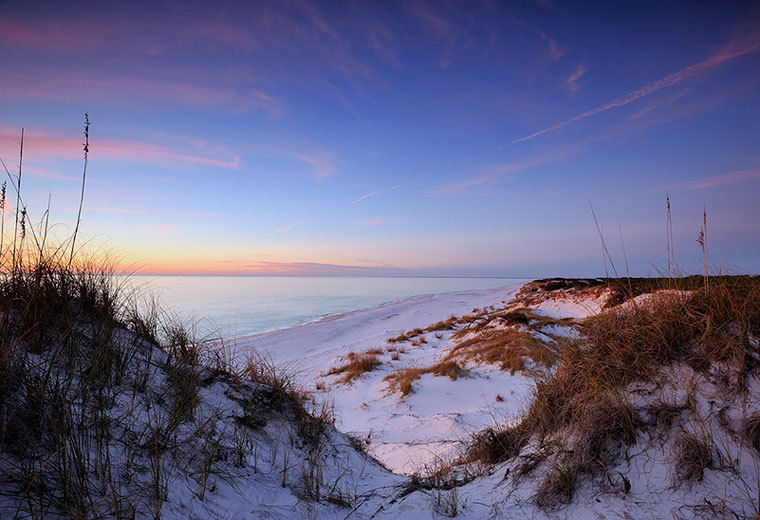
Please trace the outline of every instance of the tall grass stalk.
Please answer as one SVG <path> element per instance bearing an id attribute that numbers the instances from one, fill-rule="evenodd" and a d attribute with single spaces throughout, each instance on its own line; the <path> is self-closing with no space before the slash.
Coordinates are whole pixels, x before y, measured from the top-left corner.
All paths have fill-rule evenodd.
<path id="1" fill-rule="evenodd" d="M 593 218 L 600 240 L 602 246 L 602 250 L 605 268 L 605 276 L 608 280 L 609 284 L 609 276 L 607 270 L 607 260 L 609 260 L 612 269 L 614 273 L 616 278 L 620 278 L 618 274 L 613 261 L 609 252 L 602 232 L 599 225 L 593 206 L 589 199 L 589 204 L 592 214 Z"/>
<path id="2" fill-rule="evenodd" d="M 666 231 L 667 253 L 668 278 L 671 284 L 671 288 L 674 286 L 675 282 L 674 278 L 676 277 L 676 267 L 674 247 L 674 242 L 671 207 L 671 201 L 668 193 L 666 196 Z"/>
<path id="3" fill-rule="evenodd" d="M 3 181 L 2 186 L 0 190 L 0 271 L 2 270 L 3 258 L 3 254 L 5 233 L 4 229 L 5 219 L 6 202 L 7 190 L 7 181 Z"/>
<path id="4" fill-rule="evenodd" d="M 19 211 L 21 196 L 22 163 L 23 161 L 24 135 L 24 128 L 22 128 L 20 146 L 19 156 L 18 175 L 16 185 L 15 185 L 17 197 L 15 211 L 14 241 L 13 250 L 13 265 L 15 270 L 16 262 L 16 256 L 17 252 L 16 247 L 16 238 L 18 233 L 19 219 Z"/>
<path id="5" fill-rule="evenodd" d="M 81 216 L 85 192 L 86 171 L 87 171 L 89 147 L 89 129 L 90 123 L 88 114 L 85 113 L 84 133 L 85 141 L 83 144 L 84 159 L 81 192 L 78 212 L 76 224 L 72 238 L 71 251 L 69 261 L 69 266 L 74 258 L 75 245 L 81 221 Z"/>
<path id="6" fill-rule="evenodd" d="M 697 241 L 702 251 L 703 255 L 704 281 L 705 290 L 709 292 L 709 275 L 708 256 L 707 233 L 707 227 L 706 206 L 703 209 L 703 219 Z"/>

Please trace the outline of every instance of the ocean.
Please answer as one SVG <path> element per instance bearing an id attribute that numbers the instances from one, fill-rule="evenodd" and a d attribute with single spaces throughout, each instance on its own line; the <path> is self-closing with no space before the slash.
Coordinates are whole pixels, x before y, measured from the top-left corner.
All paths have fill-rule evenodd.
<path id="1" fill-rule="evenodd" d="M 195 323 L 197 335 L 202 339 L 229 338 L 281 329 L 313 321 L 329 315 L 370 308 L 416 295 L 495 288 L 528 280 L 516 278 L 374 277 L 273 277 L 251 276 L 132 276 L 129 283 L 140 291 L 156 295 L 162 307 L 186 323 Z"/>

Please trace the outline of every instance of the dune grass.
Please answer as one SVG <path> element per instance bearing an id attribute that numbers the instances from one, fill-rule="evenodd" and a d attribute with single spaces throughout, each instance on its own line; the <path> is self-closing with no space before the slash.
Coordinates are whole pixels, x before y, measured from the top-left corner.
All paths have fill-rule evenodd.
<path id="1" fill-rule="evenodd" d="M 350 352 L 345 356 L 345 363 L 331 369 L 324 375 L 340 375 L 339 381 L 347 384 L 352 382 L 366 373 L 374 370 L 383 364 L 377 357 L 384 352 L 380 349 L 371 349 L 360 353 Z"/>
<path id="2" fill-rule="evenodd" d="M 192 326 L 175 319 L 154 300 L 144 305 L 128 286 L 128 277 L 116 276 L 116 260 L 83 239 L 78 241 L 84 197 L 84 180 L 74 235 L 59 240 L 48 236 L 48 212 L 33 226 L 21 193 L 22 167 L 17 175 L 9 175 L 16 202 L 15 223 L 7 225 L 7 183 L 0 194 L 0 425 L 0 509 L 15 518 L 134 518 L 139 514 L 159 518 L 170 491 L 170 475 L 184 474 L 194 496 L 203 501 L 212 478 L 230 478 L 219 470 L 221 454 L 234 453 L 237 468 L 253 459 L 253 473 L 257 465 L 256 448 L 249 441 L 249 430 L 259 428 L 273 417 L 285 418 L 295 430 L 295 439 L 306 453 L 319 452 L 327 425 L 334 420 L 330 406 L 307 409 L 307 402 L 290 375 L 259 358 L 252 358 L 241 371 L 232 365 L 224 343 L 197 337 Z M 221 414 L 201 397 L 203 389 L 218 382 L 224 384 L 244 412 L 240 418 Z"/>
<path id="3" fill-rule="evenodd" d="M 467 377 L 468 371 L 454 361 L 449 360 L 445 360 L 426 367 L 419 368 L 415 367 L 411 367 L 394 371 L 383 379 L 388 383 L 389 392 L 400 392 L 402 397 L 409 395 L 414 391 L 414 384 L 423 374 L 430 374 L 441 377 L 449 377 L 452 381 L 456 381 L 460 377 Z"/>
<path id="4" fill-rule="evenodd" d="M 547 439 L 560 434 L 566 447 L 538 491 L 537 502 L 544 507 L 571 499 L 578 479 L 585 475 L 603 470 L 606 464 L 615 458 L 618 447 L 632 444 L 643 425 L 638 423 L 632 405 L 626 398 L 625 389 L 630 382 L 650 380 L 672 362 L 685 363 L 698 372 L 706 372 L 715 363 L 722 363 L 731 368 L 734 377 L 725 380 L 726 390 L 732 392 L 746 391 L 745 381 L 748 374 L 758 366 L 758 338 L 760 334 L 760 277 L 711 277 L 709 289 L 699 285 L 703 277 L 686 279 L 685 287 L 698 283 L 696 290 L 668 290 L 656 292 L 645 300 L 615 307 L 585 320 L 582 325 L 582 342 L 566 345 L 560 353 L 556 372 L 538 382 L 534 398 L 525 416 L 514 426 L 486 430 L 475 437 L 469 451 L 469 459 L 497 462 L 515 457 L 531 439 Z M 686 479 L 699 478 L 706 456 L 693 463 L 683 455 L 682 472 Z M 657 421 L 666 426 L 678 412 L 668 409 L 657 414 Z M 755 443 L 757 428 L 749 421 L 746 433 Z M 673 289 L 673 280 L 660 280 L 660 288 Z M 688 439 L 683 441 L 683 453 L 690 452 Z"/>

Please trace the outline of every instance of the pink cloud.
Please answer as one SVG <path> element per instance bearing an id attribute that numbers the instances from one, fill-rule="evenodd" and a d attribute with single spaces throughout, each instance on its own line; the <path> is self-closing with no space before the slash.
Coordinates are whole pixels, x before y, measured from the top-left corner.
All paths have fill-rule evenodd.
<path id="1" fill-rule="evenodd" d="M 182 162 L 200 165 L 234 169 L 239 168 L 241 161 L 239 155 L 228 159 L 221 159 L 191 155 L 149 144 L 132 142 L 104 141 L 102 145 L 95 144 L 91 145 L 92 158 L 97 157 L 99 152 L 105 152 L 105 157 L 112 158 L 128 159 L 134 157 L 168 163 Z"/>
<path id="2" fill-rule="evenodd" d="M 331 176 L 335 174 L 335 168 L 332 162 L 327 157 L 316 155 L 308 155 L 296 152 L 291 152 L 288 156 L 312 166 L 314 179 L 321 180 Z"/>
<path id="3" fill-rule="evenodd" d="M 172 225 L 161 225 L 157 226 L 142 228 L 146 231 L 152 234 L 159 235 L 174 235 L 178 234 L 177 226 Z"/>
<path id="4" fill-rule="evenodd" d="M 252 272 L 263 275 L 339 275 L 362 274 L 386 274 L 396 272 L 397 268 L 390 266 L 383 265 L 367 266 L 345 265 L 314 262 L 279 262 L 257 261 L 240 266 L 250 273 Z"/>
<path id="5" fill-rule="evenodd" d="M 589 70 L 585 65 L 581 64 L 576 67 L 574 72 L 567 78 L 566 83 L 567 87 L 573 95 L 580 89 L 579 81 L 582 76 Z"/>
<path id="6" fill-rule="evenodd" d="M 171 210 L 132 208 L 103 207 L 88 207 L 88 213 L 111 214 L 147 215 L 180 216 L 203 217 L 222 217 L 227 215 L 223 213 L 210 211 Z"/>
<path id="7" fill-rule="evenodd" d="M 137 98 L 141 107 L 145 100 L 156 102 L 212 108 L 228 112 L 243 112 L 251 110 L 262 110 L 272 115 L 280 115 L 285 109 L 280 100 L 261 90 L 250 87 L 242 89 L 226 89 L 194 83 L 189 79 L 185 81 L 180 80 L 142 79 L 127 77 L 105 80 L 98 76 L 77 75 L 52 69 L 46 69 L 28 73 L 12 72 L 0 76 L 0 96 L 9 99 L 77 100 L 98 101 L 120 106 L 131 106 Z"/>
<path id="8" fill-rule="evenodd" d="M 364 228 L 371 227 L 375 227 L 381 225 L 384 221 L 385 220 L 381 217 L 377 217 L 364 221 L 358 223 L 359 227 Z"/>
<path id="9" fill-rule="evenodd" d="M 726 174 L 706 178 L 686 183 L 684 186 L 691 190 L 710 188 L 717 186 L 742 182 L 753 180 L 760 179 L 760 170 L 743 170 Z"/>
<path id="10" fill-rule="evenodd" d="M 73 53 L 80 54 L 107 49 L 111 53 L 120 49 L 139 52 L 149 55 L 159 55 L 173 48 L 184 48 L 198 42 L 227 45 L 247 50 L 255 49 L 257 31 L 237 26 L 208 13 L 186 16 L 180 19 L 177 12 L 163 12 L 159 10 L 153 12 L 150 17 L 142 16 L 138 19 L 125 12 L 91 14 L 86 12 L 71 14 L 64 24 L 59 20 L 37 16 L 25 19 L 0 18 L 0 46 L 21 50 L 41 50 L 59 53 Z M 266 12 L 259 12 L 255 21 L 261 26 L 269 20 Z"/>
<path id="11" fill-rule="evenodd" d="M 633 120 L 639 119 L 656 109 L 666 107 L 671 105 L 685 96 L 691 89 L 691 86 L 680 90 L 673 95 L 665 97 L 664 99 L 660 99 L 652 103 L 648 104 L 641 109 L 628 116 L 628 119 Z M 705 107 L 709 104 L 701 102 L 700 106 Z"/>
<path id="12" fill-rule="evenodd" d="M 447 20 L 440 16 L 427 5 L 422 2 L 413 2 L 408 4 L 404 4 L 416 18 L 423 22 L 426 26 L 434 31 L 440 37 L 452 40 L 455 36 L 451 25 Z"/>
<path id="13" fill-rule="evenodd" d="M 610 109 L 626 105 L 660 90 L 677 84 L 685 80 L 706 72 L 722 64 L 737 58 L 760 50 L 760 32 L 755 32 L 737 42 L 733 42 L 725 46 L 710 58 L 687 67 L 623 96 L 555 125 L 514 140 L 500 147 L 500 149 L 555 131 L 578 121 Z"/>
<path id="14" fill-rule="evenodd" d="M 240 166 L 240 157 L 227 154 L 223 157 L 198 154 L 193 152 L 133 141 L 122 141 L 106 139 L 99 139 L 92 137 L 90 147 L 90 159 L 102 158 L 109 160 L 127 160 L 139 162 L 178 163 L 186 163 L 207 166 L 235 169 Z M 81 139 L 68 137 L 48 131 L 27 132 L 25 138 L 25 156 L 37 159 L 41 156 L 66 157 L 82 157 L 82 148 Z M 0 156 L 11 156 L 18 153 L 19 134 L 16 129 L 0 126 Z"/>
<path id="15" fill-rule="evenodd" d="M 441 186 L 432 190 L 432 194 L 447 194 L 456 192 L 469 187 L 475 186 L 489 182 L 499 177 L 497 174 L 489 174 L 474 178 L 458 183 Z"/>
<path id="16" fill-rule="evenodd" d="M 0 46 L 7 48 L 27 48 L 63 51 L 68 52 L 94 48 L 97 44 L 97 39 L 91 36 L 91 33 L 71 25 L 42 20 L 38 20 L 33 25 L 6 18 L 0 18 Z"/>
<path id="17" fill-rule="evenodd" d="M 547 44 L 550 56 L 554 62 L 562 58 L 567 52 L 565 49 L 561 48 L 559 44 L 544 31 L 529 24 L 519 19 L 513 17 L 512 19 L 514 23 L 536 34 Z"/>
<path id="18" fill-rule="evenodd" d="M 67 176 L 54 172 L 33 167 L 25 166 L 23 170 L 24 175 L 30 175 L 50 180 L 69 181 L 76 181 L 81 182 L 81 177 Z"/>

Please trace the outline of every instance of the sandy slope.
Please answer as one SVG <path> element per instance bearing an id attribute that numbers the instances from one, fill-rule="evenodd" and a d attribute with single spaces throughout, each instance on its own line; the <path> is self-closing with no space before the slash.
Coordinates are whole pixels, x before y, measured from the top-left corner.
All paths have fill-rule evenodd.
<path id="1" fill-rule="evenodd" d="M 254 347 L 270 353 L 276 361 L 298 365 L 316 400 L 334 399 L 338 428 L 309 418 L 295 402 L 272 399 L 272 388 L 210 369 L 202 369 L 197 410 L 172 433 L 172 449 L 154 449 L 153 428 L 172 412 L 167 355 L 154 346 L 139 343 L 120 387 L 113 387 L 115 403 L 104 412 L 114 424 L 115 439 L 100 448 L 84 429 L 78 438 L 94 460 L 105 450 L 113 461 L 112 491 L 102 491 L 102 474 L 86 474 L 102 498 L 90 507 L 110 519 L 114 489 L 122 501 L 136 508 L 134 518 L 186 519 L 339 518 L 379 519 L 462 518 L 523 519 L 757 518 L 760 483 L 760 454 L 741 433 L 748 417 L 760 417 L 760 384 L 756 371 L 747 377 L 745 392 L 727 392 L 723 381 L 729 367 L 716 364 L 708 371 L 698 373 L 682 362 L 660 367 L 656 377 L 621 389 L 638 423 L 635 440 L 606 462 L 605 471 L 577 477 L 571 502 L 539 507 L 536 498 L 547 478 L 557 474 L 563 438 L 541 439 L 534 435 L 517 456 L 493 465 L 470 463 L 453 468 L 444 481 L 410 478 L 400 475 L 426 469 L 459 452 L 468 436 L 488 425 L 516 419 L 528 404 L 539 366 L 511 375 L 485 363 L 466 362 L 467 376 L 455 380 L 426 373 L 415 384 L 415 391 L 404 397 L 389 390 L 383 377 L 401 368 L 430 366 L 474 332 L 454 339 L 452 331 L 427 332 L 401 344 L 405 350 L 395 361 L 390 351 L 380 354 L 381 366 L 347 385 L 324 373 L 350 351 L 395 347 L 385 340 L 405 331 L 488 306 L 488 326 L 509 327 L 493 317 L 496 311 L 530 307 L 534 321 L 547 323 L 530 331 L 548 342 L 557 336 L 575 334 L 572 324 L 543 319 L 587 316 L 599 312 L 606 297 L 603 291 L 517 294 L 520 286 L 492 290 L 421 296 L 287 330 L 237 340 L 238 355 Z M 24 462 L 7 453 L 0 458 L 0 518 L 55 518 L 33 512 L 45 502 L 21 501 L 14 479 Z M 709 446 L 711 459 L 698 479 L 678 478 L 679 439 L 690 433 Z M 387 470 L 360 451 L 344 431 L 369 441 L 368 451 L 394 471 Z M 658 427 L 664 403 L 672 413 L 672 426 Z M 531 471 L 520 467 L 544 450 Z M 749 337 L 753 353 L 760 349 L 757 338 Z M 157 474 L 160 499 L 151 494 Z M 125 344 L 135 338 L 121 330 Z M 451 479 L 466 475 L 455 487 Z"/>
<path id="2" fill-rule="evenodd" d="M 326 387 L 316 393 L 319 398 L 333 400 L 338 419 L 337 428 L 369 442 L 369 452 L 394 472 L 411 474 L 456 454 L 472 434 L 490 425 L 511 420 L 522 411 L 535 386 L 533 378 L 520 373 L 510 375 L 493 366 L 470 364 L 469 377 L 453 380 L 426 374 L 419 380 L 414 393 L 403 398 L 397 393 L 390 393 L 384 377 L 400 368 L 429 366 L 442 358 L 454 344 L 450 331 L 425 334 L 425 344 L 412 346 L 407 342 L 399 360 L 392 360 L 390 351 L 381 355 L 382 366 L 350 384 L 340 384 L 335 377 L 321 377 L 348 353 L 388 347 L 386 340 L 408 330 L 429 325 L 454 315 L 461 316 L 477 308 L 523 306 L 514 299 L 522 284 L 495 289 L 418 296 L 371 309 L 329 317 L 321 321 L 279 331 L 236 339 L 235 345 L 239 356 L 253 348 L 270 355 L 276 363 L 293 365 L 309 388 Z M 573 300 L 547 300 L 536 307 L 539 312 L 556 317 L 582 317 L 600 309 L 597 299 Z"/>

